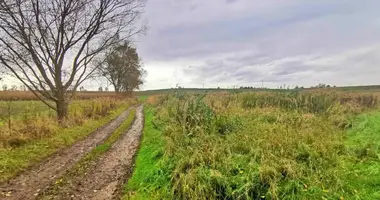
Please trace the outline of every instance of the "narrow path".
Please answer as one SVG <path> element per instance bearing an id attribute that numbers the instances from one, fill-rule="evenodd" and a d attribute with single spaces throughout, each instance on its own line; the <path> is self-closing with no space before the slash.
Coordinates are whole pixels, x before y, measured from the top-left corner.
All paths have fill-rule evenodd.
<path id="1" fill-rule="evenodd" d="M 6 182 L 0 184 L 0 192 L 9 193 L 11 195 L 7 197 L 0 195 L 0 199 L 2 198 L 12 200 L 21 199 L 26 200 L 31 199 L 35 199 L 39 192 L 54 182 L 56 178 L 61 176 L 85 155 L 98 145 L 104 141 L 114 130 L 118 128 L 121 124 L 128 116 L 131 108 L 122 113 L 120 116 L 113 120 L 111 122 L 95 131 L 83 140 L 76 143 L 70 147 L 63 150 L 53 155 L 37 165 Z"/>
<path id="2" fill-rule="evenodd" d="M 38 198 L 43 199 L 83 199 L 87 200 L 94 199 L 103 200 L 120 198 L 120 190 L 122 186 L 126 181 L 128 177 L 132 167 L 134 159 L 133 159 L 138 147 L 144 124 L 143 107 L 140 106 L 136 108 L 136 115 L 135 120 L 129 130 L 124 133 L 118 141 L 114 143 L 110 150 L 95 162 L 90 164 L 87 169 L 86 173 L 81 176 L 70 177 L 69 184 L 59 188 L 54 194 L 43 195 Z"/>

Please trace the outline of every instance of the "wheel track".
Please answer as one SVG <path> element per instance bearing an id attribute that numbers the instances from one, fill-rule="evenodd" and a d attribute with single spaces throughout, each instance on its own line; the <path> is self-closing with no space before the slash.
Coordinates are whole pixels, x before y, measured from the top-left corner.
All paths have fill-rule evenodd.
<path id="1" fill-rule="evenodd" d="M 71 146 L 60 151 L 52 155 L 40 163 L 21 173 L 14 178 L 0 184 L 0 191 L 6 194 L 11 194 L 7 197 L 0 194 L 0 198 L 10 200 L 23 199 L 27 200 L 31 199 L 35 199 L 39 191 L 41 191 L 54 182 L 56 178 L 61 176 L 85 155 L 101 143 L 126 120 L 132 107 L 123 112 L 123 113 L 113 120 L 92 133 L 82 140 L 77 142 Z"/>
<path id="2" fill-rule="evenodd" d="M 116 199 L 120 198 L 120 188 L 125 182 L 128 174 L 133 165 L 134 160 L 134 156 L 138 148 L 144 124 L 143 107 L 140 106 L 136 108 L 136 113 L 135 120 L 128 131 L 125 132 L 112 146 L 109 150 L 94 162 L 88 165 L 87 172 L 80 176 L 71 177 L 67 184 L 52 193 L 54 194 L 44 194 L 38 198 L 40 199 L 87 199 L 85 200 L 94 199 L 104 200 L 107 199 Z"/>

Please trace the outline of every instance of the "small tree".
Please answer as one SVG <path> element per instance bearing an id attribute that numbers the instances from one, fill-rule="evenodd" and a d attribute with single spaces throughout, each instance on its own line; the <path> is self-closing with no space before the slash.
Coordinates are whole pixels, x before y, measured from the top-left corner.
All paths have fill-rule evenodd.
<path id="1" fill-rule="evenodd" d="M 17 85 L 12 85 L 11 90 L 12 91 L 17 91 L 17 87 L 18 89 Z"/>
<path id="2" fill-rule="evenodd" d="M 100 86 L 98 89 L 99 92 L 102 92 L 103 90 L 102 86 L 101 88 Z"/>
<path id="3" fill-rule="evenodd" d="M 2 87 L 3 91 L 7 91 L 8 87 L 5 83 Z"/>
<path id="4" fill-rule="evenodd" d="M 20 85 L 19 88 L 20 91 L 26 91 L 26 89 L 25 85 Z"/>
<path id="5" fill-rule="evenodd" d="M 320 83 L 315 87 L 320 88 L 326 88 L 326 84 Z"/>
<path id="6" fill-rule="evenodd" d="M 105 77 L 114 87 L 116 93 L 123 92 L 131 92 L 136 89 L 139 89 L 143 82 L 143 77 L 146 72 L 142 67 L 140 59 L 135 48 L 131 46 L 129 42 L 124 43 L 114 47 L 113 51 L 108 54 L 103 65 L 99 69 L 100 75 Z"/>

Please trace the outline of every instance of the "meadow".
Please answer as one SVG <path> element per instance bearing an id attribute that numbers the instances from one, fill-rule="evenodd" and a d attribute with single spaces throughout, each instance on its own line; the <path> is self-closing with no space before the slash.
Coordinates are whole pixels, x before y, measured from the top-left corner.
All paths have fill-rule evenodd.
<path id="1" fill-rule="evenodd" d="M 341 199 L 380 199 L 380 123 L 380 114 L 377 96 L 370 93 L 342 92 L 327 90 L 318 90 L 275 92 L 262 91 L 258 92 L 223 92 L 195 94 L 179 91 L 166 94 L 148 97 L 145 112 L 145 122 L 144 133 L 136 160 L 134 173 L 124 188 L 124 199 Z"/>
<path id="2" fill-rule="evenodd" d="M 139 151 L 136 157 L 135 165 L 130 178 L 124 186 L 124 199 L 333 199 L 380 199 L 380 122 L 380 112 L 378 102 L 379 93 L 377 87 L 353 88 L 336 88 L 289 90 L 243 89 L 228 90 L 188 89 L 178 89 L 138 92 L 133 93 L 139 98 L 118 98 L 111 92 L 84 92 L 71 102 L 69 109 L 69 116 L 62 125 L 57 123 L 55 112 L 25 92 L 7 93 L 6 98 L 0 93 L 0 147 L 0 182 L 9 179 L 58 151 L 74 144 L 109 122 L 131 106 L 145 100 L 145 123 Z M 60 180 L 70 179 L 85 174 L 89 165 L 105 154 L 131 124 L 135 116 L 133 108 L 130 115 L 106 140 L 84 156 Z M 50 192 L 55 192 L 65 185 L 60 182 L 59 187 L 55 185 Z"/>

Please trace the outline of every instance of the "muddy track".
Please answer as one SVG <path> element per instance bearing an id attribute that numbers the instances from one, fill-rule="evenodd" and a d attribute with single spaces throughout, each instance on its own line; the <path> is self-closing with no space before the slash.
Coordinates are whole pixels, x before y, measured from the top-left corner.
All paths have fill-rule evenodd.
<path id="1" fill-rule="evenodd" d="M 32 167 L 14 178 L 0 184 L 0 192 L 6 193 L 10 192 L 10 197 L 5 197 L 0 194 L 0 199 L 4 198 L 8 200 L 24 199 L 26 200 L 31 199 L 35 199 L 38 193 L 54 182 L 56 178 L 61 176 L 85 155 L 98 145 L 102 143 L 107 137 L 125 121 L 129 114 L 131 107 L 114 120 L 102 127 L 92 133 L 84 139 L 75 143 L 75 144 L 52 155 L 37 165 Z"/>
<path id="2" fill-rule="evenodd" d="M 86 173 L 77 176 L 65 177 L 69 179 L 65 185 L 58 188 L 58 189 L 47 191 L 37 198 L 39 199 L 83 199 L 87 200 L 92 199 L 97 199 L 101 200 L 110 199 L 116 199 L 120 198 L 120 190 L 122 186 L 126 181 L 128 175 L 133 166 L 134 156 L 138 148 L 144 124 L 143 107 L 141 106 L 136 108 L 136 114 L 134 123 L 131 126 L 112 146 L 109 150 L 94 162 L 87 164 L 86 169 Z"/>

